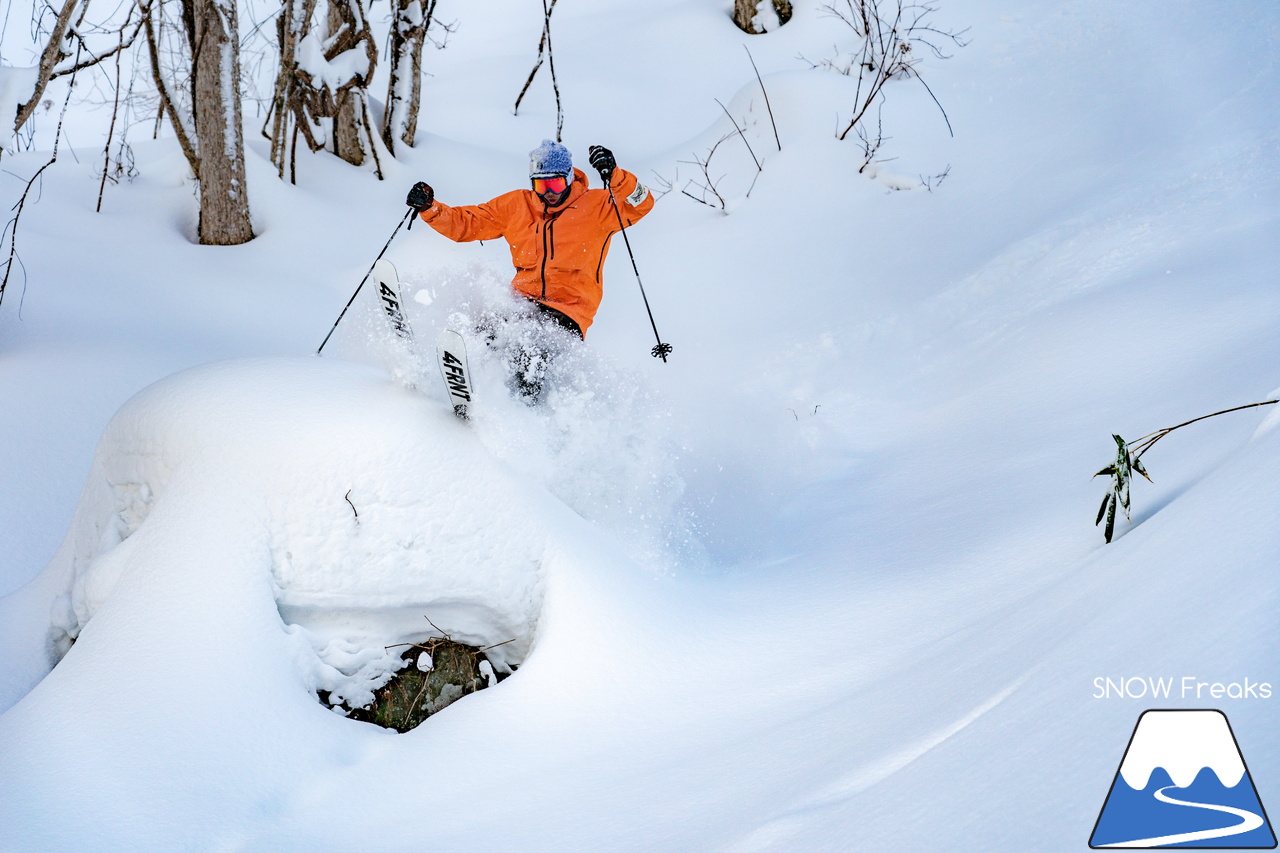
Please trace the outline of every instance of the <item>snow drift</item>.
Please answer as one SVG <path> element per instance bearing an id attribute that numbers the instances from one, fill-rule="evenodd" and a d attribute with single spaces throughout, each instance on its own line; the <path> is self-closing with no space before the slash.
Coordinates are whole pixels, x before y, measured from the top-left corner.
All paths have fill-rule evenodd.
<path id="1" fill-rule="evenodd" d="M 540 509 L 550 502 L 497 465 L 470 434 L 447 414 L 372 369 L 316 359 L 230 361 L 191 370 L 153 385 L 126 404 L 105 431 L 68 537 L 45 573 L 64 591 L 54 602 L 49 652 L 56 655 L 82 636 L 76 654 L 91 654 L 94 621 L 133 618 L 169 638 L 164 645 L 217 642 L 210 634 L 247 641 L 246 624 L 308 638 L 318 656 L 302 675 L 309 685 L 359 703 L 398 657 L 383 647 L 427 637 L 436 625 L 459 641 L 479 646 L 504 643 L 490 653 L 501 670 L 523 659 L 530 646 L 541 597 L 540 566 L 548 535 Z M 226 623 L 203 633 L 185 621 L 189 609 Z"/>

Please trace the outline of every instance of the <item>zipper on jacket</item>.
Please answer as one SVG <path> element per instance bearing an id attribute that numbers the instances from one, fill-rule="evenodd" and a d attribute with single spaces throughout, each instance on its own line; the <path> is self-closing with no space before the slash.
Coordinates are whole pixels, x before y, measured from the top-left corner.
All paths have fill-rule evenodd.
<path id="1" fill-rule="evenodd" d="M 540 271 L 542 286 L 541 299 L 545 301 L 546 297 L 547 282 L 546 279 L 546 268 L 549 250 L 548 245 L 548 240 L 550 229 L 549 221 L 544 220 L 543 227 L 542 242 L 543 252 Z"/>
<path id="2" fill-rule="evenodd" d="M 607 236 L 602 244 L 595 278 L 597 283 L 601 282 L 603 264 L 610 241 L 612 235 Z"/>
<path id="3" fill-rule="evenodd" d="M 545 301 L 547 294 L 546 269 L 548 258 L 554 258 L 554 236 L 552 231 L 555 220 L 559 213 L 544 218 L 543 231 L 543 253 L 541 265 L 541 272 L 542 290 L 540 299 Z"/>

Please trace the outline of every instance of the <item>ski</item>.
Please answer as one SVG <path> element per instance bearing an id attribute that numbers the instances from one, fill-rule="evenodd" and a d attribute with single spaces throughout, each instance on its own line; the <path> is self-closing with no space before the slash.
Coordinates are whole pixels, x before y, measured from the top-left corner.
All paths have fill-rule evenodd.
<path id="1" fill-rule="evenodd" d="M 446 329 L 438 336 L 436 351 L 440 370 L 455 413 L 461 419 L 468 420 L 468 408 L 472 400 L 472 384 L 464 342 L 460 334 L 452 330 Z"/>
<path id="2" fill-rule="evenodd" d="M 438 336 L 436 352 L 441 372 L 455 415 L 462 419 L 468 419 L 468 409 L 472 396 L 470 373 L 463 338 L 456 332 L 446 329 Z M 414 346 L 414 339 L 411 327 L 404 312 L 402 294 L 397 271 L 392 263 L 380 258 L 374 265 L 372 273 L 377 287 L 379 302 L 394 334 L 412 350 Z"/>
<path id="3" fill-rule="evenodd" d="M 402 307 L 403 303 L 397 270 L 391 262 L 385 259 L 379 259 L 374 264 L 372 274 L 377 287 L 379 301 L 396 336 L 407 343 L 412 344 L 413 340 L 412 331 Z"/>

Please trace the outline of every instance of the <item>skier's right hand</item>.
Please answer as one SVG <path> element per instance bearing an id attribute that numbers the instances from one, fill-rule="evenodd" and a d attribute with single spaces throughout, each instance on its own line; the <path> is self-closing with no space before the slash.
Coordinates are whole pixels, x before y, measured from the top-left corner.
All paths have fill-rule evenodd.
<path id="1" fill-rule="evenodd" d="M 408 206 L 413 208 L 419 213 L 431 207 L 434 201 L 434 192 L 431 186 L 424 182 L 420 181 L 413 185 L 407 196 L 406 203 Z"/>

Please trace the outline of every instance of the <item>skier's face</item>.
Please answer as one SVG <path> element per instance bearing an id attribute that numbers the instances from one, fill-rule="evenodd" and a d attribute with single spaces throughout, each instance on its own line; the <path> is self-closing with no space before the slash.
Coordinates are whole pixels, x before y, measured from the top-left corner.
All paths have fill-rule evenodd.
<path id="1" fill-rule="evenodd" d="M 548 207 L 554 207 L 564 202 L 567 197 L 569 188 L 569 180 L 561 175 L 548 178 L 532 178 L 533 189 Z"/>

